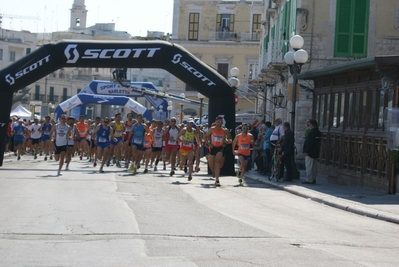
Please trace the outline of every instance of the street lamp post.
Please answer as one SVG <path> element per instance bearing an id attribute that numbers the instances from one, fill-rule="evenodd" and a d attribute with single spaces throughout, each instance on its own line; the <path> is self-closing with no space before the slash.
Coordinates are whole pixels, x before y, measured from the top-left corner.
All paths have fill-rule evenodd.
<path id="1" fill-rule="evenodd" d="M 198 93 L 197 96 L 199 98 L 200 102 L 200 106 L 199 119 L 199 124 L 202 124 L 202 113 L 203 101 L 205 97 L 205 96 L 200 93 Z"/>
<path id="2" fill-rule="evenodd" d="M 168 101 L 168 107 L 167 108 L 169 117 L 168 115 L 168 117 L 171 118 L 171 112 L 173 109 L 173 102 L 172 101 Z"/>
<path id="3" fill-rule="evenodd" d="M 297 75 L 301 72 L 301 68 L 304 63 L 308 60 L 308 54 L 305 50 L 301 49 L 304 43 L 303 38 L 299 35 L 294 35 L 290 40 L 290 45 L 295 51 L 290 51 L 286 53 L 284 57 L 285 61 L 289 68 L 290 73 L 293 75 L 293 88 L 291 120 L 291 125 L 294 137 L 295 135 L 295 123 L 296 101 L 296 92 L 298 80 Z M 295 161 L 295 155 L 292 155 L 292 161 L 293 173 L 299 180 L 299 174 Z"/>
<path id="4" fill-rule="evenodd" d="M 228 81 L 229 82 L 231 87 L 232 87 L 234 91 L 238 88 L 240 84 L 240 80 L 237 78 L 240 72 L 240 70 L 236 67 L 235 67 L 230 70 L 230 76 L 231 76 Z"/>
<path id="5" fill-rule="evenodd" d="M 293 76 L 293 89 L 292 104 L 291 121 L 291 125 L 295 136 L 295 123 L 296 101 L 296 92 L 298 80 L 296 75 L 300 74 L 302 65 L 308 60 L 308 54 L 305 50 L 301 49 L 304 43 L 303 38 L 299 35 L 294 35 L 290 40 L 290 45 L 295 51 L 290 51 L 286 53 L 284 59 L 289 68 L 290 72 Z"/>

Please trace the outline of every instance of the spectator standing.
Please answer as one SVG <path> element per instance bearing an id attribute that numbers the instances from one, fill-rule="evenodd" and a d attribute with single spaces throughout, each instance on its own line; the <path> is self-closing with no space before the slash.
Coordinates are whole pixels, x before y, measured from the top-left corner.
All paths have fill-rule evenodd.
<path id="1" fill-rule="evenodd" d="M 271 122 L 269 121 L 265 123 L 265 128 L 264 126 L 265 131 L 262 138 L 263 140 L 263 165 L 264 169 L 262 173 L 262 175 L 268 175 L 269 167 L 269 165 L 271 161 L 271 147 L 270 140 L 273 130 L 271 127 Z"/>
<path id="2" fill-rule="evenodd" d="M 287 177 L 282 181 L 292 181 L 293 177 L 292 160 L 293 154 L 294 156 L 294 149 L 295 145 L 294 134 L 292 130 L 290 129 L 290 125 L 288 122 L 284 122 L 283 126 L 284 130 L 284 137 L 282 143 L 279 145 L 282 149 L 283 155 L 282 159 L 282 163 L 280 166 L 280 179 L 284 177 L 284 167 L 286 168 L 287 172 Z"/>
<path id="3" fill-rule="evenodd" d="M 316 184 L 317 166 L 317 160 L 319 156 L 320 144 L 322 134 L 321 133 L 318 128 L 318 124 L 316 120 L 309 120 L 309 126 L 310 130 L 305 140 L 303 147 L 303 152 L 305 156 L 306 176 L 306 181 L 302 182 L 304 184 Z"/>

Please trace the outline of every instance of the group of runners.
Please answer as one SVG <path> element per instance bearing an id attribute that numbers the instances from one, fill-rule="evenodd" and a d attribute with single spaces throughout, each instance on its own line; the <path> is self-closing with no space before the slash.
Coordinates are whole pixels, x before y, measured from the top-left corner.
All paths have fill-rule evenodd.
<path id="1" fill-rule="evenodd" d="M 218 117 L 209 129 L 194 124 L 193 119 L 189 119 L 186 125 L 177 125 L 177 120 L 173 117 L 164 121 L 155 120 L 145 122 L 142 115 L 137 115 L 135 120 L 130 112 L 127 116 L 127 121 L 123 122 L 121 114 L 117 113 L 112 121 L 107 117 L 102 119 L 98 117 L 93 121 L 87 120 L 82 116 L 77 120 L 73 117 L 62 115 L 57 123 L 46 117 L 44 122 L 40 123 L 37 119 L 30 125 L 24 126 L 21 119 L 11 128 L 14 135 L 14 150 L 19 160 L 23 152 L 27 152 L 23 141 L 28 137 L 33 145 L 30 149 L 36 160 L 38 155 L 44 154 L 44 160 L 53 158 L 53 150 L 55 160 L 59 162 L 57 175 L 62 175 L 63 165 L 67 171 L 73 156 L 77 155 L 81 160 L 85 157 L 96 167 L 99 161 L 99 172 L 103 174 L 105 166 L 114 165 L 122 169 L 121 161 L 125 161 L 123 166 L 134 174 L 138 174 L 138 170 L 143 165 L 144 173 L 148 173 L 149 167 L 158 172 L 158 164 L 162 161 L 164 170 L 170 168 L 169 176 L 173 176 L 178 168 L 188 174 L 188 181 L 192 180 L 193 173 L 200 171 L 200 159 L 202 154 L 207 154 L 208 164 L 215 180 L 215 186 L 220 186 L 220 171 L 224 164 L 224 159 L 226 152 L 225 148 L 227 144 L 233 144 L 233 154 L 238 156 L 241 168 L 239 179 L 240 184 L 250 155 L 250 147 L 253 143 L 253 137 L 248 131 L 248 126 L 243 125 L 241 133 L 233 140 L 229 131 L 223 127 L 223 117 Z"/>

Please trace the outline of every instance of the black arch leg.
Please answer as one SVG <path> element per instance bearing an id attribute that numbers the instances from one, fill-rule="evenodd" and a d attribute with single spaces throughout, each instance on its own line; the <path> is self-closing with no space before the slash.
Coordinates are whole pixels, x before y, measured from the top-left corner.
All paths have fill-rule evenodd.
<path id="1" fill-rule="evenodd" d="M 4 165 L 3 164 L 4 155 L 5 147 L 5 141 L 7 133 L 7 129 L 10 117 L 10 113 L 12 104 L 13 92 L 11 91 L 5 91 L 7 92 L 2 92 L 2 97 L 0 97 L 0 166 Z"/>
<path id="2" fill-rule="evenodd" d="M 235 135 L 235 112 L 234 95 L 232 91 L 231 94 L 227 94 L 223 97 L 214 97 L 209 99 L 208 125 L 210 126 L 214 122 L 216 117 L 220 115 L 224 116 L 226 122 L 225 126 L 230 132 L 233 139 Z M 225 148 L 225 162 L 220 174 L 224 176 L 235 176 L 234 165 L 234 156 L 232 153 L 231 145 L 227 145 Z"/>

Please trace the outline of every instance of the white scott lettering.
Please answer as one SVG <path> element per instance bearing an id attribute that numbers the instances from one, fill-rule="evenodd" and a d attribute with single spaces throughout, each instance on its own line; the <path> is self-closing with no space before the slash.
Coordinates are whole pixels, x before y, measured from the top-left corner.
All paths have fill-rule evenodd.
<path id="1" fill-rule="evenodd" d="M 131 56 L 133 58 L 137 58 L 139 57 L 146 52 L 147 52 L 146 57 L 149 58 L 153 57 L 156 51 L 158 51 L 162 48 L 137 48 L 133 49 L 89 49 L 85 50 L 84 55 L 81 59 L 94 59 L 101 58 L 99 59 L 120 58 L 127 58 Z"/>
<path id="2" fill-rule="evenodd" d="M 215 83 L 198 71 L 188 63 L 184 61 L 180 62 L 182 58 L 182 55 L 180 54 L 175 54 L 172 60 L 172 63 L 181 65 L 182 66 L 196 77 L 202 81 L 205 82 L 207 82 L 207 85 L 210 86 L 216 85 Z"/>
<path id="3" fill-rule="evenodd" d="M 14 84 L 16 79 L 18 79 L 29 73 L 33 71 L 44 64 L 49 62 L 50 55 L 47 55 L 47 56 L 34 63 L 19 71 L 13 76 L 11 74 L 7 74 L 5 77 L 6 83 L 7 81 L 10 85 Z M 15 79 L 14 78 L 15 76 Z"/>

